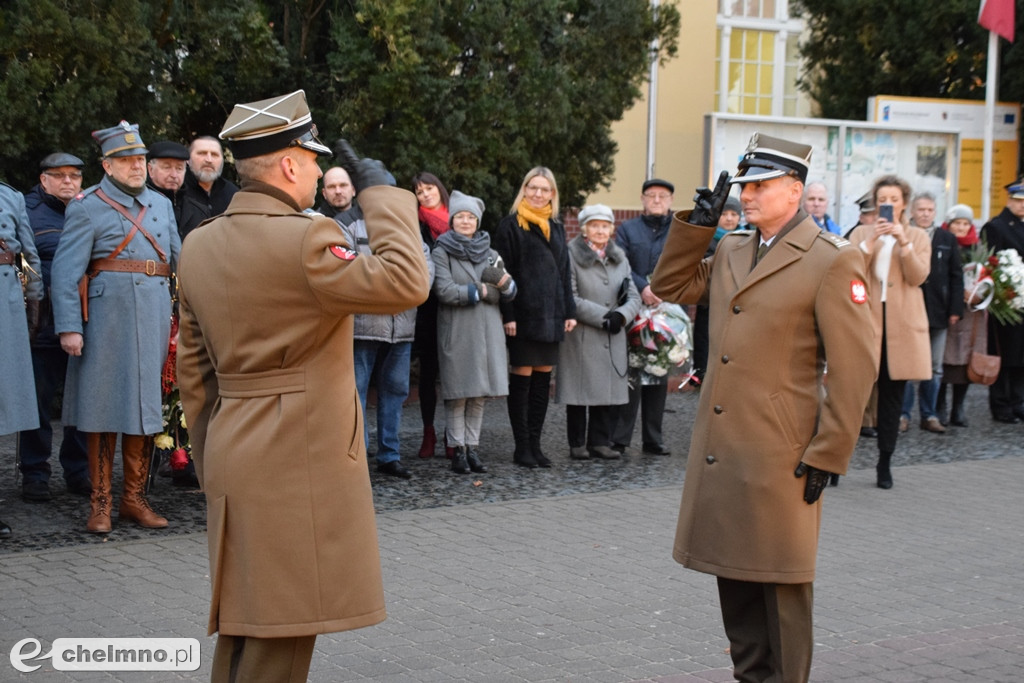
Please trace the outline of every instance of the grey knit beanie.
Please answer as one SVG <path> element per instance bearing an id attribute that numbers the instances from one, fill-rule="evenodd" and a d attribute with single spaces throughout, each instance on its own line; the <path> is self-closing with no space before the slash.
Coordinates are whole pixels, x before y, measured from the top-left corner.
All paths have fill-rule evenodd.
<path id="1" fill-rule="evenodd" d="M 485 209 L 485 203 L 479 198 L 467 195 L 455 189 L 450 195 L 448 208 L 449 216 L 454 217 L 458 212 L 467 211 L 476 216 L 479 225 Z"/>

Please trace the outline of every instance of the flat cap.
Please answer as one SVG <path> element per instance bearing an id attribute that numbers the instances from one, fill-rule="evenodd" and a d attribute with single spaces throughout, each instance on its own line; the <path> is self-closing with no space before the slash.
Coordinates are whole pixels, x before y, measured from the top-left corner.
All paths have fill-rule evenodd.
<path id="1" fill-rule="evenodd" d="M 592 204 L 584 207 L 578 214 L 578 222 L 581 227 L 593 220 L 603 220 L 615 224 L 614 214 L 611 208 L 603 204 Z"/>
<path id="2" fill-rule="evenodd" d="M 1017 199 L 1024 199 L 1024 176 L 1005 186 L 1005 189 L 1009 192 L 1010 198 Z"/>
<path id="3" fill-rule="evenodd" d="M 324 156 L 332 156 L 331 150 L 317 139 L 317 133 L 303 90 L 298 90 L 289 94 L 245 104 L 236 104 L 218 137 L 226 141 L 236 160 L 260 156 L 293 146 L 298 146 Z"/>
<path id="4" fill-rule="evenodd" d="M 148 159 L 168 159 L 189 160 L 190 155 L 187 148 L 183 145 L 179 143 L 171 141 L 159 141 L 149 146 Z"/>
<path id="5" fill-rule="evenodd" d="M 674 186 L 672 183 L 662 179 L 652 178 L 645 181 L 642 186 L 642 192 L 646 192 L 651 187 L 664 187 L 672 194 L 674 194 Z"/>
<path id="6" fill-rule="evenodd" d="M 772 137 L 759 133 L 754 133 L 738 166 L 739 171 L 731 182 L 740 183 L 757 182 L 790 175 L 797 177 L 802 182 L 806 182 L 812 150 L 811 146 Z"/>
<path id="7" fill-rule="evenodd" d="M 84 166 L 84 162 L 76 156 L 63 152 L 55 152 L 44 157 L 40 164 L 41 170 L 44 170 L 61 167 L 74 167 L 81 168 Z"/>
<path id="8" fill-rule="evenodd" d="M 103 158 L 139 155 L 145 155 L 148 151 L 139 134 L 139 124 L 130 124 L 126 121 L 122 120 L 118 125 L 110 128 L 94 131 L 91 136 L 100 144 Z"/>

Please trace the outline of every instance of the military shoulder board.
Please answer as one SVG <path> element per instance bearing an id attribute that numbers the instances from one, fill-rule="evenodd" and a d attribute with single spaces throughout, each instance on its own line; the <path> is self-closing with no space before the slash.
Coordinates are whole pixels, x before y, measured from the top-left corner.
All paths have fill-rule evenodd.
<path id="1" fill-rule="evenodd" d="M 825 240 L 837 248 L 839 248 L 850 245 L 850 242 L 842 236 L 822 230 L 818 235 L 818 237 Z"/>

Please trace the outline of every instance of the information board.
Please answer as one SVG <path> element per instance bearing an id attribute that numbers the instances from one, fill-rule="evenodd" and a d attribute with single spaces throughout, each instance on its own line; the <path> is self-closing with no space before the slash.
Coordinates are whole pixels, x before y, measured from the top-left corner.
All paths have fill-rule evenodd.
<path id="1" fill-rule="evenodd" d="M 959 134 L 955 129 L 938 127 L 920 128 L 856 121 L 750 116 L 715 113 L 706 116 L 704 165 L 711 183 L 723 169 L 734 173 L 752 134 L 757 132 L 811 145 L 813 149 L 808 181 L 823 181 L 828 188 L 830 207 L 828 213 L 845 232 L 857 224 L 859 217 L 858 199 L 869 190 L 877 177 L 893 173 L 908 181 L 915 193 L 926 191 L 936 196 L 937 215 L 944 215 L 947 209 L 958 202 Z"/>

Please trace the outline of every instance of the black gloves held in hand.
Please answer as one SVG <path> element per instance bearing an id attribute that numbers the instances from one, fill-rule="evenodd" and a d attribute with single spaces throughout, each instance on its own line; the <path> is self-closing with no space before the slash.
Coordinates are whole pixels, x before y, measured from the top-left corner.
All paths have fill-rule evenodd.
<path id="1" fill-rule="evenodd" d="M 617 311 L 608 311 L 603 317 L 602 328 L 613 335 L 618 333 L 622 328 L 626 321 L 623 315 Z"/>
<path id="2" fill-rule="evenodd" d="M 794 472 L 794 476 L 798 478 L 806 476 L 805 486 L 803 498 L 806 503 L 811 504 L 817 502 L 826 486 L 828 485 L 831 473 L 827 471 L 819 469 L 801 462 Z"/>
<path id="3" fill-rule="evenodd" d="M 729 173 L 723 170 L 713 191 L 705 187 L 698 188 L 694 198 L 695 206 L 689 217 L 688 222 L 694 225 L 709 227 L 717 227 L 724 205 L 729 197 L 730 187 L 729 182 L 730 178 Z"/>
<path id="4" fill-rule="evenodd" d="M 367 158 L 360 159 L 349 143 L 343 139 L 339 139 L 335 144 L 333 150 L 339 164 L 348 173 L 357 193 L 371 186 L 382 185 L 395 186 L 395 179 L 380 161 Z"/>

